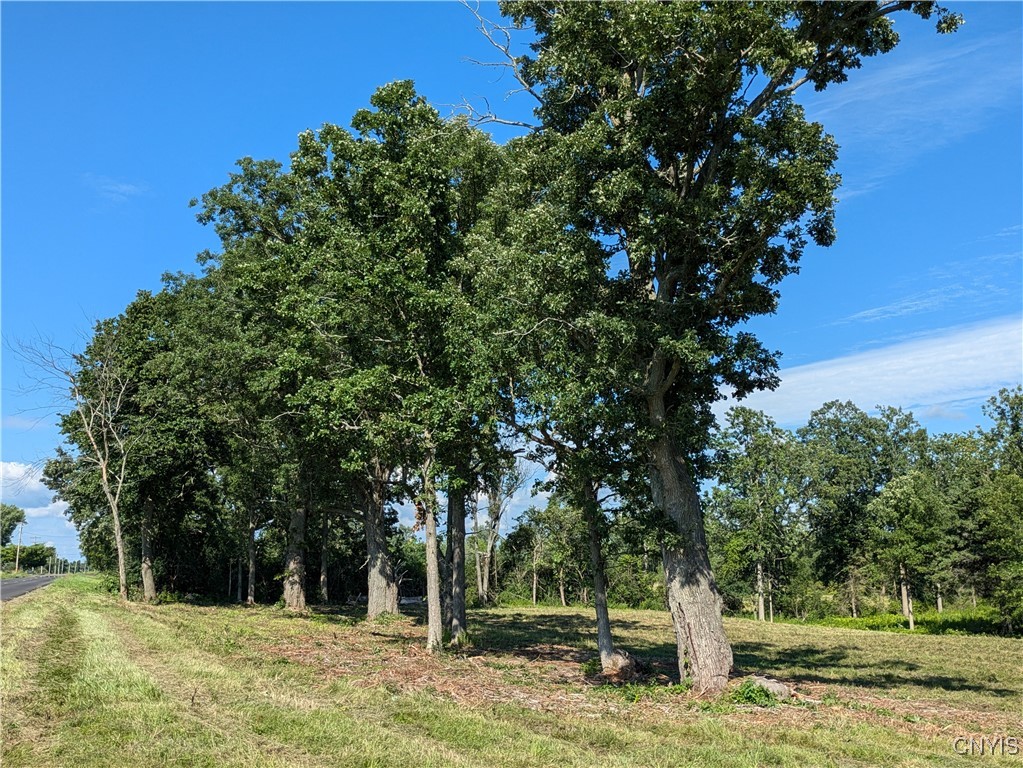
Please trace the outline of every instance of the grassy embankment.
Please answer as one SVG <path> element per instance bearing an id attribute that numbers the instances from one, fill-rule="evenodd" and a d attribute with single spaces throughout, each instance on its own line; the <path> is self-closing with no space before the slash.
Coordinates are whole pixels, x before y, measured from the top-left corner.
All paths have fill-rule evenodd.
<path id="1" fill-rule="evenodd" d="M 1 607 L 3 766 L 54 766 L 485 766 L 928 766 L 977 765 L 978 757 L 957 756 L 952 743 L 955 736 L 1023 736 L 1023 641 L 996 637 L 915 635 L 731 620 L 726 623 L 739 668 L 788 680 L 800 695 L 796 703 L 758 709 L 722 699 L 701 702 L 671 687 L 673 640 L 668 615 L 650 611 L 612 612 L 618 642 L 645 662 L 645 681 L 622 687 L 607 686 L 589 672 L 595 648 L 590 614 L 574 609 L 505 609 L 473 613 L 475 649 L 465 654 L 425 655 L 425 629 L 415 617 L 369 623 L 347 613 L 317 612 L 294 618 L 272 608 L 119 605 L 115 597 L 100 591 L 97 576 L 73 576 Z M 983 765 L 1021 765 L 1021 757 L 984 757 Z"/>

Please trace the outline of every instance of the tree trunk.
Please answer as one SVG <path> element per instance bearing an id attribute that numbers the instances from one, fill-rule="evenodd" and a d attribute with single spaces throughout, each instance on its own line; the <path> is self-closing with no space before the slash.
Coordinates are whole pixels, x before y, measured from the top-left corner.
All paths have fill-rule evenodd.
<path id="1" fill-rule="evenodd" d="M 564 573 L 563 568 L 558 570 L 558 583 L 560 599 L 562 607 L 567 607 Z"/>
<path id="2" fill-rule="evenodd" d="M 612 673 L 614 649 L 608 610 L 604 560 L 602 552 L 602 539 L 598 514 L 597 501 L 595 497 L 588 500 L 593 507 L 586 511 L 586 518 L 589 541 L 590 563 L 593 581 L 594 597 L 597 625 L 597 641 L 602 670 L 606 673 Z"/>
<path id="3" fill-rule="evenodd" d="M 941 585 L 936 585 L 937 592 L 936 601 L 937 612 L 940 614 L 943 613 L 943 600 L 941 588 Z"/>
<path id="4" fill-rule="evenodd" d="M 440 558 L 439 563 L 441 582 L 441 606 L 442 624 L 449 632 L 452 624 L 452 547 L 450 536 L 447 536 L 444 555 Z M 439 543 L 438 541 L 438 556 L 440 557 Z"/>
<path id="5" fill-rule="evenodd" d="M 977 606 L 976 590 L 974 585 L 971 585 L 971 596 L 972 608 L 975 610 Z"/>
<path id="6" fill-rule="evenodd" d="M 305 583 L 305 542 L 307 509 L 304 503 L 297 503 L 292 512 L 288 532 L 288 541 L 285 560 L 284 591 L 283 596 L 285 608 L 294 611 L 304 611 L 306 606 Z"/>
<path id="7" fill-rule="evenodd" d="M 473 524 L 473 555 L 475 567 L 475 571 L 477 594 L 478 601 L 482 605 L 487 605 L 487 598 L 484 587 L 483 554 L 481 550 L 481 540 L 482 530 L 480 529 L 478 504 L 473 496 L 469 496 L 468 500 L 471 505 Z"/>
<path id="8" fill-rule="evenodd" d="M 666 595 L 676 637 L 680 678 L 692 677 L 694 691 L 701 694 L 717 694 L 725 688 L 732 665 L 732 651 L 724 632 L 722 617 L 722 601 L 712 574 L 708 554 L 703 515 L 696 487 L 687 467 L 668 434 L 662 434 L 650 447 L 650 480 L 653 503 L 665 517 L 667 528 L 662 544 L 662 558 L 665 575 Z M 647 400 L 654 427 L 663 428 L 665 412 L 663 397 L 653 396 Z"/>
<path id="9" fill-rule="evenodd" d="M 851 567 L 849 575 L 849 587 L 852 618 L 858 618 L 857 584 L 856 575 L 856 570 Z"/>
<path id="10" fill-rule="evenodd" d="M 328 576 L 329 532 L 329 513 L 324 509 L 321 526 L 319 590 L 320 603 L 327 604 L 329 601 Z"/>
<path id="11" fill-rule="evenodd" d="M 250 512 L 249 518 L 248 535 L 248 576 L 247 605 L 255 605 L 256 558 L 256 543 L 257 521 L 254 513 Z"/>
<path id="12" fill-rule="evenodd" d="M 762 622 L 765 621 L 764 576 L 763 563 L 758 561 L 756 565 L 756 579 L 757 601 L 757 620 Z"/>
<path id="13" fill-rule="evenodd" d="M 496 562 L 494 555 L 499 534 L 501 511 L 501 494 L 491 489 L 487 494 L 488 500 L 488 514 L 486 532 L 485 553 L 483 559 L 486 568 L 483 586 L 489 603 L 492 588 L 496 587 Z M 491 568 L 495 574 L 495 578 L 491 581 Z"/>
<path id="14" fill-rule="evenodd" d="M 902 612 L 905 618 L 909 619 L 910 615 L 907 574 L 904 564 L 900 564 L 899 568 L 900 580 L 900 588 Z"/>
<path id="15" fill-rule="evenodd" d="M 428 500 L 420 508 L 425 519 L 426 541 L 427 610 L 428 620 L 427 650 L 432 653 L 443 649 L 443 621 L 441 599 L 441 586 L 439 557 L 437 536 L 435 503 Z"/>
<path id="16" fill-rule="evenodd" d="M 117 556 L 120 600 L 128 601 L 128 595 L 126 569 L 126 563 L 123 538 L 118 505 L 108 494 L 108 498 L 111 508 L 113 520 L 115 544 Z"/>
<path id="17" fill-rule="evenodd" d="M 464 640 L 467 627 L 465 589 L 465 486 L 449 487 L 448 497 L 447 535 L 451 553 L 450 564 L 450 584 L 451 606 L 450 641 L 453 646 L 460 646 Z"/>
<path id="18" fill-rule="evenodd" d="M 143 597 L 145 602 L 152 602 L 156 600 L 156 590 L 152 567 L 151 535 L 154 503 L 148 497 L 143 505 L 142 521 L 140 530 L 141 546 L 141 574 L 143 585 Z"/>
<path id="19" fill-rule="evenodd" d="M 768 573 L 767 582 L 768 608 L 769 612 L 769 619 L 770 623 L 774 623 L 773 596 L 773 586 L 770 575 Z"/>
<path id="20" fill-rule="evenodd" d="M 371 619 L 385 613 L 398 613 L 397 587 L 392 559 L 387 544 L 387 527 L 385 521 L 386 485 L 390 473 L 380 465 L 376 464 L 364 512 L 368 562 L 367 592 L 368 596 L 367 615 Z"/>
<path id="21" fill-rule="evenodd" d="M 538 586 L 537 554 L 534 548 L 534 553 L 532 565 L 533 565 L 532 572 L 532 602 L 533 606 L 537 606 Z"/>
<path id="22" fill-rule="evenodd" d="M 481 605 L 487 605 L 487 598 L 483 585 L 482 554 L 478 548 L 478 537 L 474 537 L 474 553 L 475 571 L 477 591 L 477 596 Z"/>
<path id="23" fill-rule="evenodd" d="M 665 574 L 666 596 L 675 631 L 680 678 L 691 677 L 697 693 L 719 693 L 726 686 L 732 663 L 732 652 L 724 632 L 721 612 L 722 602 L 710 568 L 702 510 L 694 482 L 684 461 L 680 456 L 669 434 L 663 434 L 651 444 L 650 480 L 653 503 L 665 517 L 668 526 L 662 544 L 662 558 Z M 662 394 L 648 396 L 648 408 L 653 426 L 665 428 L 665 406 Z M 663 383 L 663 361 L 657 361 L 648 381 L 649 387 Z"/>

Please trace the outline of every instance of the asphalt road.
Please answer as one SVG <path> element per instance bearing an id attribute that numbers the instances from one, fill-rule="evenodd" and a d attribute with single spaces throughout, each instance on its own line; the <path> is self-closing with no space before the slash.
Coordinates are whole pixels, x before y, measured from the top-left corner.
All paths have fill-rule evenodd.
<path id="1" fill-rule="evenodd" d="M 0 601 L 5 601 L 24 594 L 37 588 L 47 585 L 57 577 L 52 575 L 44 575 L 42 576 L 36 576 L 6 579 L 0 581 Z"/>

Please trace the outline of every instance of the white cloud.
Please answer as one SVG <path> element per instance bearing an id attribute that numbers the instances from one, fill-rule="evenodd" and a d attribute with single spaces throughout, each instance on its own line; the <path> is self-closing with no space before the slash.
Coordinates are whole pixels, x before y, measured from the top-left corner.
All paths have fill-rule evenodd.
<path id="1" fill-rule="evenodd" d="M 1023 317 L 1011 316 L 973 325 L 958 327 L 879 349 L 781 370 L 781 384 L 776 391 L 755 393 L 738 404 L 766 412 L 782 425 L 793 426 L 805 423 L 811 411 L 830 400 L 850 400 L 868 411 L 879 405 L 891 405 L 916 410 L 943 409 L 980 402 L 996 393 L 999 388 L 1018 384 L 1023 378 Z M 715 411 L 720 418 L 736 401 L 729 399 L 717 404 Z"/>
<path id="2" fill-rule="evenodd" d="M 42 483 L 40 475 L 40 470 L 32 465 L 19 462 L 3 461 L 0 465 L 0 495 L 5 503 L 11 503 L 24 508 L 40 508 L 51 504 L 53 492 Z"/>
<path id="3" fill-rule="evenodd" d="M 63 501 L 55 501 L 45 506 L 35 507 L 25 507 L 26 518 L 52 518 L 66 520 L 65 513 L 68 507 L 67 503 Z M 73 528 L 69 521 L 67 526 Z"/>

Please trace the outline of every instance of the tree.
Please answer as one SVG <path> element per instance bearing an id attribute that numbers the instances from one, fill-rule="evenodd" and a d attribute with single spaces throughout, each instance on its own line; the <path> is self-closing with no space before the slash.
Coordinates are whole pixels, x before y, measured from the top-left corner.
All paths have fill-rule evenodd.
<path id="1" fill-rule="evenodd" d="M 634 343 L 623 350 L 632 374 L 623 382 L 638 420 L 642 417 L 650 434 L 646 442 L 652 498 L 662 517 L 667 594 L 677 638 L 680 674 L 692 676 L 697 691 L 718 692 L 727 682 L 732 656 L 721 622 L 721 601 L 711 573 L 697 485 L 712 418 L 709 409 L 723 384 L 739 395 L 775 384 L 776 357 L 740 326 L 750 317 L 775 311 L 780 280 L 794 271 L 808 238 L 823 246 L 832 243 L 836 147 L 820 125 L 809 122 L 792 94 L 807 82 L 819 90 L 843 81 L 863 58 L 890 51 L 899 41 L 889 16 L 904 9 L 925 17 L 937 13 L 941 32 L 955 28 L 957 19 L 930 3 L 881 3 L 668 4 L 507 2 L 501 8 L 518 28 L 530 24 L 535 34 L 531 56 L 512 57 L 495 28 L 483 26 L 507 55 L 521 85 L 540 101 L 536 113 L 542 124 L 532 139 L 563 161 L 560 174 L 535 180 L 538 196 L 554 194 L 570 197 L 573 217 L 553 222 L 559 228 L 585 233 L 627 266 L 607 279 L 616 287 L 602 312 L 632 325 Z"/>
<path id="2" fill-rule="evenodd" d="M 65 438 L 78 452 L 78 459 L 96 472 L 99 487 L 112 518 L 112 531 L 116 553 L 120 598 L 126 601 L 128 597 L 125 542 L 122 526 L 122 499 L 129 481 L 129 462 L 148 426 L 142 419 L 137 419 L 132 399 L 137 383 L 132 377 L 133 372 L 123 352 L 119 333 L 122 317 L 96 323 L 92 337 L 82 353 L 72 353 L 53 344 L 21 345 L 21 355 L 41 378 L 41 383 L 56 389 L 64 387 L 73 409 L 60 417 L 60 428 Z"/>
<path id="3" fill-rule="evenodd" d="M 804 450 L 804 502 L 808 508 L 818 574 L 825 582 L 845 583 L 853 617 L 859 614 L 858 601 L 872 553 L 871 548 L 878 542 L 879 508 L 870 506 L 890 480 L 909 471 L 922 457 L 926 446 L 925 435 L 911 415 L 894 409 L 882 408 L 878 416 L 871 416 L 850 402 L 832 401 L 813 411 L 807 424 L 798 431 Z"/>
<path id="4" fill-rule="evenodd" d="M 928 473 L 918 468 L 891 479 L 881 492 L 869 505 L 871 516 L 878 521 L 872 553 L 885 567 L 889 576 L 897 574 L 903 614 L 908 619 L 910 630 L 915 628 L 911 586 L 915 579 L 924 579 L 936 585 L 949 567 L 951 546 L 951 528 L 948 510 Z"/>
<path id="5" fill-rule="evenodd" d="M 490 605 L 493 600 L 491 589 L 497 578 L 496 550 L 500 534 L 501 522 L 514 498 L 525 486 L 529 479 L 528 468 L 524 461 L 514 461 L 498 467 L 496 473 L 489 480 L 485 489 L 486 505 L 486 516 L 481 524 L 478 502 L 473 506 L 473 547 L 477 584 L 477 595 L 480 603 L 485 606 Z"/>
<path id="6" fill-rule="evenodd" d="M 26 518 L 24 510 L 12 504 L 6 503 L 0 504 L 0 546 L 6 546 L 11 542 L 12 536 L 18 525 L 26 523 Z"/>
<path id="7" fill-rule="evenodd" d="M 55 561 L 57 556 L 54 547 L 39 543 L 19 547 L 9 544 L 3 547 L 0 557 L 3 563 L 13 565 L 18 561 L 18 569 L 33 568 L 46 566 L 51 562 Z"/>
<path id="8" fill-rule="evenodd" d="M 731 532 L 727 546 L 741 570 L 753 569 L 758 620 L 765 621 L 765 599 L 770 602 L 769 609 L 773 621 L 773 600 L 770 596 L 773 580 L 778 576 L 777 567 L 792 550 L 791 529 L 796 506 L 797 462 L 795 455 L 796 445 L 790 434 L 777 427 L 771 419 L 761 412 L 742 407 L 729 409 L 726 426 L 717 434 L 713 443 L 718 485 L 711 490 L 710 509 Z"/>
<path id="9" fill-rule="evenodd" d="M 990 462 L 991 474 L 979 494 L 979 517 L 982 545 L 989 550 L 991 561 L 987 569 L 993 598 L 1007 628 L 1011 630 L 1023 626 L 1023 387 L 1004 388 L 988 401 L 983 410 L 993 424 L 980 434 Z"/>
<path id="10" fill-rule="evenodd" d="M 396 582 L 387 542 L 386 504 L 394 497 L 417 500 L 428 533 L 427 558 L 435 557 L 436 492 L 446 474 L 453 529 L 464 528 L 465 505 L 456 501 L 466 484 L 462 443 L 480 422 L 475 389 L 464 377 L 450 325 L 462 312 L 466 279 L 457 266 L 463 240 L 486 188 L 489 140 L 462 121 L 444 121 L 415 91 L 411 81 L 398 81 L 378 90 L 352 120 L 353 133 L 332 124 L 301 134 L 287 173 L 278 163 L 245 161 L 228 185 L 205 194 L 200 220 L 217 224 L 225 249 L 217 258 L 230 283 L 248 297 L 246 309 L 282 353 L 275 359 L 277 400 L 287 404 L 296 447 L 316 443 L 337 459 L 340 472 L 361 476 L 369 568 L 369 615 L 398 610 Z M 451 538 L 455 547 L 453 596 L 464 596 L 464 533 Z M 458 636 L 464 631 L 464 597 L 455 612 Z M 293 519 L 292 539 L 299 542 L 301 524 Z M 310 464 L 305 455 L 296 467 Z"/>

